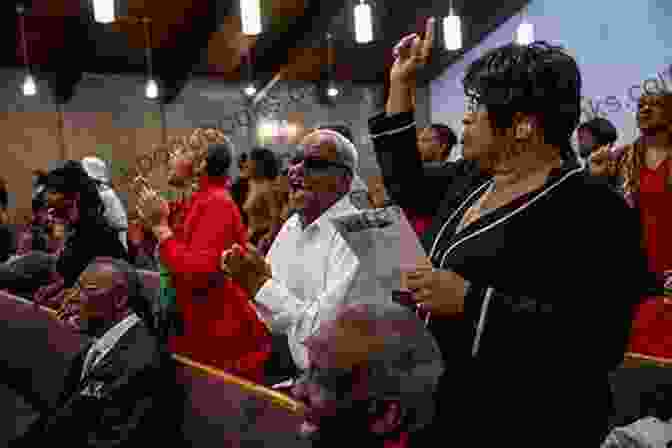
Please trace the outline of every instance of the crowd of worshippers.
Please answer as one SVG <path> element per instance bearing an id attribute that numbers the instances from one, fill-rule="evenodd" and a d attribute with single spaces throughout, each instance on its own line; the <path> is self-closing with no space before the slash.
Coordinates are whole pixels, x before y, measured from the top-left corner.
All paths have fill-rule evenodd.
<path id="1" fill-rule="evenodd" d="M 639 318 L 671 288 L 672 254 L 672 92 L 643 93 L 638 105 L 637 121 L 641 136 L 633 143 L 616 148 L 617 130 L 602 117 L 580 124 L 582 83 L 578 64 L 564 49 L 544 42 L 505 45 L 485 53 L 467 67 L 463 81 L 466 104 L 461 158 L 452 154 L 458 138 L 446 125 L 417 129 L 414 116 L 416 76 L 432 54 L 434 21 L 430 18 L 424 35 L 408 35 L 395 46 L 386 109 L 368 121 L 375 155 L 382 174 L 362 201 L 358 151 L 347 127 L 323 126 L 308 132 L 284 169 L 271 151 L 258 147 L 238 159 L 241 174 L 234 183 L 228 178 L 236 150 L 230 142 L 210 146 L 197 171 L 186 154 L 171 160 L 171 185 L 180 188 L 198 181 L 199 187 L 187 201 L 167 201 L 149 187 L 140 192 L 137 217 L 144 230 L 131 232 L 105 170 L 93 159 L 72 162 L 37 177 L 32 219 L 21 254 L 4 264 L 2 288 L 22 292 L 42 278 L 35 302 L 56 308 L 62 321 L 95 339 L 73 364 L 73 375 L 99 380 L 102 389 L 77 380 L 66 389 L 60 408 L 40 418 L 18 445 L 47 442 L 81 446 L 136 446 L 137 440 L 179 440 L 165 430 L 175 372 L 162 353 L 177 353 L 295 396 L 307 405 L 301 434 L 319 446 L 361 441 L 370 446 L 427 446 L 447 436 L 478 446 L 538 447 L 550 438 L 556 446 L 601 446 L 612 430 L 613 399 L 608 376 L 635 346 L 651 347 L 650 332 L 638 333 Z M 360 286 L 368 272 L 330 219 L 369 206 L 380 207 L 392 203 L 405 211 L 428 256 L 414 270 L 402 273 L 402 293 L 370 297 Z M 138 241 L 153 241 L 141 250 L 143 265 L 160 269 L 162 281 L 157 300 L 144 293 L 129 255 Z M 121 341 L 138 346 L 132 357 L 113 357 L 118 377 L 95 376 L 96 363 L 115 352 Z M 671 419 L 669 402 L 659 417 Z M 570 143 L 577 130 L 579 151 Z"/>

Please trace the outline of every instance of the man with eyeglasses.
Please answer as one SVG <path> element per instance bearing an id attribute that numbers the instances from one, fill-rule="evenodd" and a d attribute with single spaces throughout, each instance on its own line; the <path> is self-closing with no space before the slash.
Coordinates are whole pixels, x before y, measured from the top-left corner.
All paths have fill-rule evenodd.
<path id="1" fill-rule="evenodd" d="M 12 448 L 52 445 L 75 448 L 132 447 L 142 446 L 148 439 L 160 445 L 186 446 L 181 432 L 185 392 L 178 382 L 176 364 L 164 345 L 158 341 L 152 311 L 150 294 L 145 290 L 135 269 L 124 261 L 108 257 L 98 257 L 92 261 L 78 278 L 57 317 L 72 330 L 91 339 L 91 343 L 75 356 L 68 369 L 62 392 L 55 407 L 43 409 L 40 416 L 23 435 L 10 442 Z"/>
<path id="2" fill-rule="evenodd" d="M 245 249 L 236 245 L 222 254 L 222 269 L 246 290 L 253 299 L 262 317 L 274 333 L 287 335 L 292 359 L 298 371 L 308 368 L 307 353 L 303 341 L 315 331 L 335 306 L 352 301 L 350 288 L 359 271 L 359 260 L 329 219 L 337 216 L 357 212 L 349 197 L 353 176 L 357 166 L 357 154 L 353 144 L 338 133 L 330 130 L 316 130 L 302 140 L 301 150 L 292 161 L 289 171 L 290 196 L 298 212 L 290 217 L 279 232 L 265 259 L 252 248 Z"/>

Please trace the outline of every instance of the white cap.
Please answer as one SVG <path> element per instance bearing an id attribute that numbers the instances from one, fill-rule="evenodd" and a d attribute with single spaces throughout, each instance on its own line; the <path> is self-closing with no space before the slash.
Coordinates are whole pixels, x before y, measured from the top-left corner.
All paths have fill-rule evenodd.
<path id="1" fill-rule="evenodd" d="M 110 183 L 110 178 L 107 165 L 104 161 L 97 157 L 91 156 L 83 158 L 81 162 L 84 169 L 89 176 L 95 180 L 104 183 Z"/>

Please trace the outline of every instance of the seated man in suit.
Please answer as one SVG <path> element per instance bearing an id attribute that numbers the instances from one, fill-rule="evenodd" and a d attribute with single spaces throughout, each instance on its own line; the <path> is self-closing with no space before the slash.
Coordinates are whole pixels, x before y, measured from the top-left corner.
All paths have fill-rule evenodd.
<path id="1" fill-rule="evenodd" d="M 301 428 L 301 436 L 310 439 L 314 447 L 327 446 L 343 446 L 353 441 L 370 448 L 396 447 L 401 448 L 408 446 L 409 434 L 432 422 L 434 411 L 434 395 L 443 366 L 437 343 L 414 313 L 394 303 L 385 303 L 345 305 L 338 308 L 333 320 L 323 322 L 318 332 L 305 341 L 309 356 L 309 367 L 293 388 L 292 395 L 306 404 L 305 420 Z"/>
<path id="2" fill-rule="evenodd" d="M 176 367 L 169 353 L 157 342 L 152 321 L 151 305 L 133 268 L 125 262 L 112 258 L 100 257 L 95 259 L 80 276 L 58 317 L 95 341 L 75 357 L 66 378 L 64 390 L 55 408 L 43 413 L 24 435 L 11 443 L 10 447 L 45 446 L 66 446 L 70 448 L 101 447 L 141 447 L 150 440 L 161 446 L 163 442 L 173 444 L 181 439 L 181 422 L 184 406 L 184 395 L 176 380 Z"/>

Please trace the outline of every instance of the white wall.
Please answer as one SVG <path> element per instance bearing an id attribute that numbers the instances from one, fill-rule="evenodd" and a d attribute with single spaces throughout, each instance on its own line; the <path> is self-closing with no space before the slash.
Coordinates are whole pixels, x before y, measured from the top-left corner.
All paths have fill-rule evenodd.
<path id="1" fill-rule="evenodd" d="M 608 0 L 533 0 L 528 7 L 529 20 L 535 25 L 535 39 L 562 45 L 576 58 L 581 69 L 583 81 L 583 112 L 582 121 L 597 115 L 603 116 L 612 121 L 619 131 L 619 143 L 632 141 L 637 135 L 634 113 L 637 99 L 641 93 L 642 83 L 649 90 L 665 87 L 672 90 L 672 5 L 669 0 L 640 0 L 636 2 L 615 2 Z M 464 59 L 450 67 L 431 84 L 431 98 L 432 120 L 449 124 L 457 130 L 461 129 L 460 121 L 464 108 L 464 96 L 460 82 L 466 66 L 486 50 L 510 42 L 520 21 L 520 17 L 513 17 L 493 33 L 479 46 L 466 54 Z"/>

